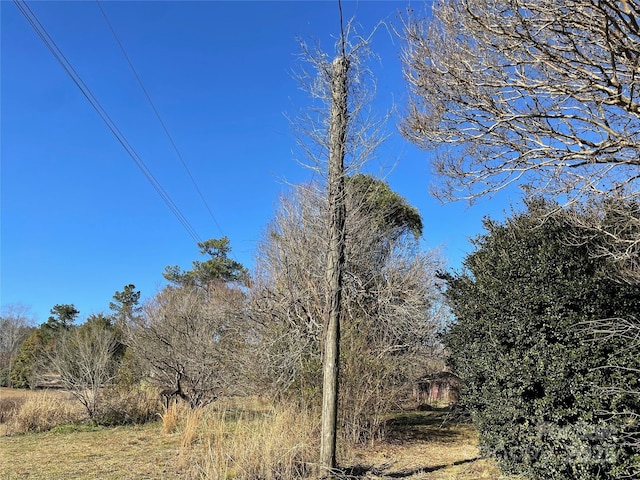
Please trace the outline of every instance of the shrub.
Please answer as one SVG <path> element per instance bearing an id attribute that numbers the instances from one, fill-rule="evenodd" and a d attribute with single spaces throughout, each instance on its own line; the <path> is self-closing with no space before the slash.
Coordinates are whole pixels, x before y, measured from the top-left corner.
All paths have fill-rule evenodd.
<path id="1" fill-rule="evenodd" d="M 25 340 L 21 345 L 14 361 L 10 374 L 10 384 L 15 388 L 27 388 L 35 386 L 35 382 L 43 363 L 46 350 L 46 343 L 40 330 L 34 330 Z"/>
<path id="2" fill-rule="evenodd" d="M 515 216 L 504 224 L 485 220 L 486 233 L 475 240 L 476 250 L 464 260 L 465 272 L 445 276 L 448 284 L 446 295 L 456 319 L 443 338 L 449 352 L 451 366 L 465 381 L 460 397 L 470 410 L 480 434 L 482 452 L 495 455 L 504 471 L 526 475 L 529 479 L 613 479 L 631 471 L 635 462 L 633 448 L 625 439 L 637 429 L 633 422 L 639 411 L 638 399 L 623 392 L 617 386 L 633 384 L 639 360 L 620 338 L 602 339 L 589 334 L 585 324 L 595 320 L 633 317 L 640 309 L 640 286 L 615 283 L 605 275 L 607 264 L 590 254 L 593 246 L 586 242 L 573 246 L 566 244 L 573 228 L 566 213 L 542 201 L 530 203 L 528 212 Z M 609 365 L 617 365 L 622 369 L 610 369 Z"/>
<path id="3" fill-rule="evenodd" d="M 142 363 L 140 358 L 136 356 L 135 352 L 130 347 L 124 347 L 124 352 L 120 359 L 116 376 L 114 380 L 117 386 L 125 389 L 134 388 L 142 382 L 144 378 Z"/>
<path id="4" fill-rule="evenodd" d="M 135 424 L 141 424 L 156 420 L 161 412 L 161 408 L 157 394 L 154 390 L 149 390 L 136 387 L 129 388 L 114 388 L 106 389 L 102 394 L 102 399 L 99 407 L 94 419 L 96 423 L 107 426 Z"/>
<path id="5" fill-rule="evenodd" d="M 0 369 L 0 387 L 9 387 L 10 385 L 11 378 L 10 377 L 11 371 L 9 367 L 5 367 L 5 368 Z"/>

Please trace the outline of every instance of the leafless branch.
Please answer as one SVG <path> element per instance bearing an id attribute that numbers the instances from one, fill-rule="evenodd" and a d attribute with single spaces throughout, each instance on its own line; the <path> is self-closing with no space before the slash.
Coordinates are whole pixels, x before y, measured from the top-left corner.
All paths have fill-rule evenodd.
<path id="1" fill-rule="evenodd" d="M 597 255 L 608 255 L 622 279 L 639 281 L 640 209 L 638 205 L 640 170 L 640 29 L 638 22 L 640 8 L 637 2 L 609 0 L 573 0 L 567 3 L 548 0 L 456 0 L 435 2 L 431 19 L 409 12 L 404 23 L 406 46 L 402 60 L 411 94 L 402 131 L 407 139 L 434 153 L 434 168 L 443 181 L 434 188 L 434 193 L 443 200 L 465 199 L 470 201 L 516 184 L 524 187 L 529 195 L 552 197 L 565 205 L 584 205 L 592 211 L 593 224 L 585 225 L 585 235 L 600 235 L 604 242 Z M 610 223 L 613 203 L 623 207 L 616 223 Z"/>
<path id="2" fill-rule="evenodd" d="M 638 187 L 640 136 L 640 33 L 636 19 L 640 12 L 637 5 L 613 1 L 576 0 L 566 3 L 547 0 L 457 0 L 436 2 L 431 22 L 409 14 L 405 24 L 407 47 L 404 53 L 405 72 L 412 94 L 403 133 L 412 141 L 437 153 L 436 171 L 444 176 L 444 182 L 436 191 L 443 198 L 476 198 L 515 183 L 528 182 L 540 192 L 577 198 L 585 195 L 611 193 L 624 186 L 635 197 Z"/>
<path id="3" fill-rule="evenodd" d="M 206 405 L 221 395 L 228 395 L 241 392 L 247 385 L 245 379 L 245 362 L 251 361 L 247 340 L 252 336 L 244 311 L 244 294 L 238 289 L 222 283 L 210 285 L 208 290 L 184 287 L 180 288 L 168 287 L 144 306 L 143 315 L 136 319 L 128 332 L 129 344 L 139 356 L 147 362 L 150 375 L 159 386 L 179 390 L 179 395 L 193 407 Z"/>
<path id="4" fill-rule="evenodd" d="M 57 341 L 55 350 L 49 354 L 49 359 L 54 370 L 58 372 L 61 384 L 85 407 L 90 418 L 94 418 L 99 409 L 101 390 L 114 379 L 116 374 L 116 363 L 114 355 L 118 344 L 115 334 L 111 331 L 95 324 L 89 324 L 74 328 Z"/>

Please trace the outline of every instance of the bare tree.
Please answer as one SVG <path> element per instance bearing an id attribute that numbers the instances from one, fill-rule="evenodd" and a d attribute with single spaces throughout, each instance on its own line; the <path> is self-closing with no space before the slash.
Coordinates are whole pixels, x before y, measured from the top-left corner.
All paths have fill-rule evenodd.
<path id="1" fill-rule="evenodd" d="M 640 175 L 640 5 L 626 0 L 573 0 L 565 3 L 548 0 L 455 0 L 435 2 L 431 18 L 423 18 L 411 13 L 405 21 L 406 48 L 404 54 L 405 73 L 411 93 L 403 134 L 411 141 L 435 152 L 435 169 L 444 180 L 434 191 L 442 199 L 465 198 L 471 200 L 514 184 L 526 184 L 531 193 L 550 196 L 569 203 L 584 201 L 592 204 L 604 196 L 637 201 Z M 615 228 L 609 231 L 611 257 L 633 261 L 637 258 L 640 237 L 619 237 Z M 626 209 L 626 217 L 620 221 L 638 223 L 640 212 Z M 602 213 L 594 210 L 595 229 L 602 229 Z M 633 272 L 638 265 L 631 265 L 627 270 Z"/>
<path id="2" fill-rule="evenodd" d="M 482 195 L 524 179 L 551 194 L 571 193 L 575 195 L 618 191 L 622 188 L 637 192 L 640 151 L 640 29 L 636 20 L 640 14 L 640 8 L 635 2 L 578 0 L 559 2 L 548 0 L 454 0 L 434 4 L 432 21 L 411 17 L 406 24 L 405 72 L 412 92 L 404 133 L 415 143 L 438 151 L 437 171 L 445 175 L 444 197 L 458 194 L 461 187 L 468 196 Z"/>
<path id="3" fill-rule="evenodd" d="M 13 366 L 13 362 L 17 354 L 21 344 L 26 338 L 30 332 L 30 327 L 33 322 L 28 307 L 18 304 L 11 304 L 3 307 L 0 316 L 0 371 L 5 371 L 8 384 L 7 386 L 11 386 L 10 373 Z"/>
<path id="4" fill-rule="evenodd" d="M 342 57 L 347 61 L 345 98 L 347 115 L 344 134 L 344 175 L 351 175 L 358 172 L 366 163 L 371 161 L 377 149 L 387 136 L 385 130 L 389 115 L 379 117 L 373 110 L 371 106 L 376 94 L 377 87 L 375 79 L 368 65 L 375 57 L 370 47 L 373 33 L 367 37 L 360 36 L 349 21 L 336 44 L 336 50 L 333 57 L 317 47 L 300 41 L 302 52 L 300 56 L 304 64 L 295 75 L 301 90 L 305 92 L 310 100 L 310 105 L 290 119 L 300 153 L 298 160 L 304 167 L 313 171 L 314 175 L 328 183 L 329 172 L 331 113 L 334 97 L 332 89 L 335 63 Z"/>
<path id="5" fill-rule="evenodd" d="M 181 371 L 176 373 L 175 383 L 168 387 L 160 390 L 159 395 L 162 401 L 165 410 L 168 410 L 171 400 L 177 401 L 178 398 L 182 398 L 184 395 L 181 384 L 183 374 Z"/>
<path id="6" fill-rule="evenodd" d="M 601 366 L 606 369 L 618 369 L 624 373 L 635 375 L 636 378 L 640 377 L 640 356 L 636 353 L 640 352 L 640 320 L 635 315 L 628 318 L 610 318 L 600 319 L 588 322 L 587 326 L 594 334 L 594 339 L 599 342 L 616 341 L 621 339 L 626 343 L 625 353 L 630 352 L 635 353 L 635 364 L 628 362 L 620 362 L 614 356 L 612 364 Z M 621 433 L 620 444 L 630 446 L 634 452 L 640 451 L 640 430 L 638 426 L 640 422 L 640 409 L 634 408 L 622 413 L 613 413 L 613 415 L 624 415 L 628 420 L 629 428 Z M 632 395 L 637 399 L 640 395 L 636 381 L 616 381 L 612 384 L 599 386 L 599 390 L 605 395 L 624 398 L 625 396 Z M 636 476 L 640 471 L 636 465 L 635 470 Z M 597 412 L 611 415 L 613 412 Z M 622 478 L 637 478 L 631 476 Z"/>
<path id="7" fill-rule="evenodd" d="M 241 392 L 246 383 L 243 378 L 243 361 L 248 358 L 245 354 L 248 335 L 246 318 L 244 312 L 244 295 L 241 290 L 221 282 L 211 282 L 206 290 L 195 287 L 167 287 L 143 307 L 143 314 L 134 319 L 128 333 L 128 344 L 141 359 L 147 364 L 151 378 L 168 393 L 183 399 L 193 408 L 208 404 L 221 395 Z"/>
<path id="8" fill-rule="evenodd" d="M 575 233 L 567 239 L 569 244 L 584 245 L 590 246 L 592 256 L 607 259 L 608 275 L 619 281 L 634 283 L 640 282 L 640 204 L 638 199 L 629 199 L 617 194 L 612 194 L 564 209 L 576 226 Z"/>
<path id="9" fill-rule="evenodd" d="M 60 376 L 60 381 L 64 388 L 70 391 L 74 397 L 78 399 L 85 408 L 90 418 L 94 418 L 100 405 L 100 393 L 102 388 L 110 383 L 115 376 L 117 366 L 114 356 L 118 344 L 115 333 L 96 322 L 90 322 L 64 333 L 56 343 L 56 347 L 49 355 L 51 366 Z"/>
<path id="10" fill-rule="evenodd" d="M 357 169 L 369 158 L 381 140 L 377 132 L 382 123 L 373 121 L 365 121 L 368 105 L 364 99 L 369 98 L 374 88 L 368 89 L 366 62 L 370 38 L 361 38 L 353 33 L 356 43 L 351 43 L 351 24 L 343 25 L 341 3 L 339 1 L 341 35 L 336 43 L 336 57 L 332 58 L 318 48 L 312 50 L 302 43 L 303 57 L 311 66 L 311 71 L 303 70 L 300 75 L 301 85 L 310 95 L 313 105 L 302 118 L 292 123 L 298 127 L 299 144 L 306 156 L 305 164 L 326 180 L 326 193 L 329 203 L 326 220 L 329 227 L 327 233 L 329 240 L 325 254 L 324 280 L 327 285 L 322 313 L 324 334 L 323 343 L 323 400 L 320 463 L 329 472 L 335 467 L 339 367 L 340 329 L 342 310 L 342 287 L 344 264 L 345 206 L 344 179 L 349 169 Z"/>
<path id="11" fill-rule="evenodd" d="M 378 428 L 383 415 L 396 405 L 403 389 L 423 373 L 434 345 L 434 333 L 437 326 L 435 272 L 442 265 L 435 252 L 422 252 L 417 245 L 422 226 L 412 209 L 388 189 L 383 182 L 358 176 L 346 178 L 347 208 L 341 339 L 339 424 L 343 435 L 357 442 Z M 253 315 L 262 323 L 264 329 L 261 335 L 263 358 L 259 363 L 275 390 L 288 393 L 317 405 L 321 378 L 323 326 L 319 320 L 323 311 L 327 286 L 324 276 L 325 256 L 328 240 L 326 218 L 329 200 L 316 184 L 297 185 L 288 195 L 281 196 L 279 207 L 259 246 L 251 294 Z"/>

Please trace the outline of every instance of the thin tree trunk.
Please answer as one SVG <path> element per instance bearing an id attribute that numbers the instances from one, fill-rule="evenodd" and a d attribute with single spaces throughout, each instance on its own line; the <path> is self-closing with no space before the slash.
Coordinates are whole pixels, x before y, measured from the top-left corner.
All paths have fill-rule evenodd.
<path id="1" fill-rule="evenodd" d="M 344 163 L 348 117 L 347 100 L 347 76 L 349 62 L 346 56 L 342 55 L 333 60 L 331 85 L 332 101 L 329 131 L 330 141 L 328 183 L 328 195 L 330 215 L 330 240 L 327 261 L 326 279 L 328 288 L 325 318 L 325 342 L 323 370 L 323 396 L 320 465 L 329 472 L 336 467 L 336 443 L 338 390 L 340 325 L 342 306 L 342 282 L 344 261 L 345 219 L 346 214 L 345 197 Z"/>

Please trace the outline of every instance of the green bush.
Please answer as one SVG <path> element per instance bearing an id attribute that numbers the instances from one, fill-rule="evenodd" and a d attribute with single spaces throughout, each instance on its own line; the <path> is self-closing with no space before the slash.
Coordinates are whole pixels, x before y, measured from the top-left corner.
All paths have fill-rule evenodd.
<path id="1" fill-rule="evenodd" d="M 446 295 L 456 320 L 443 336 L 452 369 L 464 379 L 461 399 L 469 409 L 480 433 L 482 452 L 496 457 L 504 471 L 524 475 L 531 479 L 613 479 L 631 475 L 639 460 L 630 437 L 638 433 L 637 416 L 640 411 L 637 394 L 623 393 L 637 389 L 637 374 L 632 370 L 640 367 L 637 353 L 620 337 L 613 336 L 605 338 L 593 334 L 588 323 L 604 319 L 631 318 L 640 311 L 640 287 L 616 282 L 605 275 L 607 266 L 604 260 L 593 256 L 595 237 L 569 245 L 568 239 L 579 233 L 566 212 L 558 211 L 557 206 L 539 200 L 531 203 L 527 212 L 513 217 L 503 224 L 485 220 L 486 233 L 475 240 L 475 251 L 466 258 L 463 272 L 443 275 L 447 282 Z"/>

